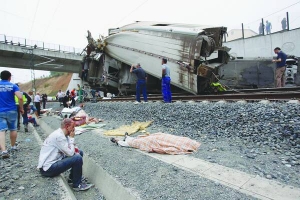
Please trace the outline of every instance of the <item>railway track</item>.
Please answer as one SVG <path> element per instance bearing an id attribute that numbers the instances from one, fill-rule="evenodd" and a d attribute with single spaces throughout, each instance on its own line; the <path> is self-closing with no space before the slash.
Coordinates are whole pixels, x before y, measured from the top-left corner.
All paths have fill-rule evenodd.
<path id="1" fill-rule="evenodd" d="M 211 101 L 228 100 L 232 101 L 245 100 L 249 101 L 264 100 L 299 100 L 300 98 L 300 92 L 284 92 L 280 93 L 256 93 L 238 94 L 234 94 L 212 95 L 194 95 L 172 96 L 172 100 L 175 101 L 205 101 L 203 100 Z M 135 97 L 130 97 L 122 98 L 118 97 L 120 98 L 104 99 L 99 101 L 103 101 L 114 102 L 121 101 L 135 101 Z M 160 95 L 158 96 L 149 96 L 148 99 L 150 101 L 158 101 L 162 100 L 162 96 Z"/>
<path id="2" fill-rule="evenodd" d="M 236 101 L 243 100 L 250 101 L 269 100 L 273 101 L 280 100 L 300 100 L 300 87 L 292 87 L 288 88 L 273 88 L 253 89 L 249 89 L 233 90 L 224 92 L 220 94 L 210 95 L 194 95 L 183 93 L 176 93 L 172 94 L 172 100 L 175 101 L 218 101 L 223 100 Z M 108 102 L 132 101 L 135 101 L 135 95 L 124 97 L 115 97 L 110 99 L 108 98 L 98 98 L 97 101 Z M 157 94 L 148 94 L 148 101 L 162 101 L 162 96 Z"/>

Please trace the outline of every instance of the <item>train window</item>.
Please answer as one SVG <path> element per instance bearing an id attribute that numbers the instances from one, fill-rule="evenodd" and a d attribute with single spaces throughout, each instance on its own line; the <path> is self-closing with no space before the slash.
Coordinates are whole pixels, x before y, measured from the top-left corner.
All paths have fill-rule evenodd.
<path id="1" fill-rule="evenodd" d="M 171 24 L 153 24 L 155 25 L 151 25 L 154 26 L 169 26 Z"/>

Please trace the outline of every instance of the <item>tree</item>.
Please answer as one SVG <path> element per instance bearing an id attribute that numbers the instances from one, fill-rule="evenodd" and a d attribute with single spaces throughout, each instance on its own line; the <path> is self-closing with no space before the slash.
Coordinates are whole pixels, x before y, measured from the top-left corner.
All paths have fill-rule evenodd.
<path id="1" fill-rule="evenodd" d="M 60 72 L 50 71 L 50 77 L 54 77 L 61 76 L 65 74 L 64 72 Z"/>

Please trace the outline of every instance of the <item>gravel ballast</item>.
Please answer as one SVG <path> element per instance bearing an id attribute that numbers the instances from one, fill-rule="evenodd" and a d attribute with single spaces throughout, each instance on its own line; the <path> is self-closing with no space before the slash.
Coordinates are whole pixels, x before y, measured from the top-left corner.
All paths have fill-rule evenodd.
<path id="1" fill-rule="evenodd" d="M 92 159 L 100 166 L 111 176 L 119 182 L 126 188 L 131 191 L 141 199 L 165 199 L 220 199 L 255 199 L 237 191 L 201 177 L 150 157 L 130 148 L 122 148 L 110 142 L 108 137 L 104 137 L 92 131 L 90 131 L 76 136 L 76 143 L 85 153 L 85 155 Z M 52 118 L 51 125 L 58 124 L 60 120 L 56 118 Z M 45 120 L 50 117 L 44 118 L 42 119 Z"/>
<path id="2" fill-rule="evenodd" d="M 300 183 L 300 138 L 298 137 L 300 129 L 300 113 L 299 104 L 290 104 L 283 102 L 269 103 L 271 104 L 251 103 L 244 104 L 236 103 L 180 103 L 165 104 L 157 102 L 153 103 L 133 105 L 133 103 L 101 102 L 103 103 L 86 104 L 85 110 L 92 116 L 98 117 L 107 121 L 107 125 L 106 129 L 111 129 L 116 128 L 123 124 L 130 124 L 134 121 L 142 121 L 153 120 L 153 123 L 147 130 L 152 133 L 160 131 L 182 136 L 186 136 L 196 140 L 202 143 L 198 152 L 192 155 L 199 158 L 222 165 L 240 170 L 248 173 L 279 181 L 285 184 L 292 185 L 298 187 Z"/>
<path id="3" fill-rule="evenodd" d="M 0 159 L 0 199 L 13 199 L 11 200 L 20 199 L 51 199 L 56 200 L 64 199 L 68 195 L 65 190 L 62 189 L 61 181 L 60 177 L 56 177 L 52 178 L 42 177 L 37 169 L 38 160 L 40 149 L 41 148 L 36 139 L 33 133 L 35 129 L 42 140 L 42 141 L 49 135 L 39 127 L 34 129 L 31 125 L 28 133 L 25 133 L 22 124 L 21 129 L 18 133 L 17 141 L 19 150 L 16 152 L 12 152 L 10 158 L 6 159 Z M 97 188 L 92 188 L 88 191 L 80 192 L 73 192 L 73 193 L 77 199 L 103 200 L 104 198 Z M 9 132 L 6 135 L 6 143 L 8 148 L 10 147 Z M 59 122 L 55 124 L 55 129 L 59 127 Z M 72 189 L 70 189 L 71 193 Z"/>
<path id="4" fill-rule="evenodd" d="M 159 102 L 134 105 L 133 103 L 117 102 L 103 102 L 99 103 L 87 103 L 84 110 L 92 116 L 104 119 L 106 124 L 105 129 L 112 129 L 124 124 L 130 124 L 134 121 L 142 121 L 153 120 L 153 124 L 146 130 L 152 133 L 160 131 L 182 136 L 186 136 L 196 140 L 202 143 L 197 153 L 190 155 L 208 161 L 243 171 L 247 173 L 278 181 L 282 183 L 298 187 L 300 182 L 300 140 L 297 136 L 299 133 L 300 112 L 298 104 L 288 104 L 284 102 L 279 102 L 267 104 L 255 103 L 242 104 L 238 103 L 228 103 L 224 104 L 216 103 L 184 103 L 180 102 L 169 104 L 164 104 Z M 80 145 L 84 147 L 86 145 L 84 141 L 88 141 L 92 143 L 96 142 L 84 133 L 80 137 Z M 98 153 L 91 151 L 91 155 L 95 154 L 105 155 L 106 150 L 101 147 L 107 145 L 106 140 L 103 144 L 99 142 L 98 148 L 102 149 L 102 153 Z M 117 149 L 116 154 L 124 152 L 135 152 L 129 149 Z M 58 109 L 57 104 L 48 105 Z M 112 170 L 112 174 L 118 173 Z"/>

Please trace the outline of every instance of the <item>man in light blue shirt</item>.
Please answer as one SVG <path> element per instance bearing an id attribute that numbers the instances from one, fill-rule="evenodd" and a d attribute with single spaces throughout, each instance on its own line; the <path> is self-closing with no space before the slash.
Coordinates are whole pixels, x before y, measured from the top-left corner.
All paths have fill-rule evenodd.
<path id="1" fill-rule="evenodd" d="M 164 58 L 162 60 L 162 91 L 163 99 L 165 103 L 171 103 L 172 101 L 172 96 L 170 86 L 171 79 L 170 76 L 170 69 L 168 65 L 167 64 L 167 60 L 168 59 Z"/>
<path id="2" fill-rule="evenodd" d="M 10 130 L 11 150 L 17 150 L 16 146 L 15 145 L 17 137 L 17 115 L 18 117 L 17 111 L 17 107 L 16 105 L 14 96 L 16 95 L 19 101 L 20 111 L 23 115 L 24 111 L 23 106 L 23 101 L 22 94 L 19 90 L 18 86 L 12 83 L 10 83 L 11 78 L 11 74 L 9 71 L 5 70 L 1 72 L 0 91 L 0 138 L 1 156 L 3 159 L 8 158 L 10 157 L 5 145 L 5 131 Z"/>

